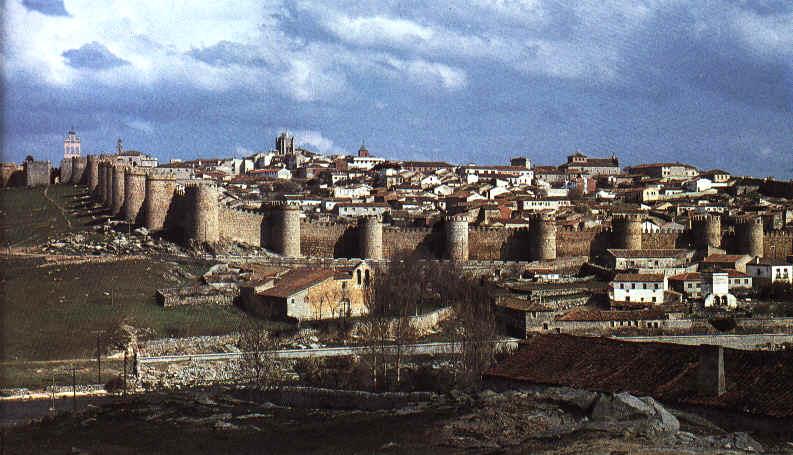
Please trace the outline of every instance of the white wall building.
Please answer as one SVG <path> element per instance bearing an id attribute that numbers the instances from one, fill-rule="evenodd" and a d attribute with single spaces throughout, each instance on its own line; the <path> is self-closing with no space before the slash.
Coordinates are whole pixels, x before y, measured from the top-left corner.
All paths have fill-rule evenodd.
<path id="1" fill-rule="evenodd" d="M 644 274 L 622 273 L 616 275 L 610 286 L 609 292 L 612 302 L 649 303 L 663 303 L 668 284 L 666 277 L 662 274 Z"/>
<path id="2" fill-rule="evenodd" d="M 767 281 L 776 282 L 793 283 L 793 265 L 780 260 L 776 260 L 759 258 L 755 258 L 753 261 L 746 264 L 746 272 L 754 278 Z"/>

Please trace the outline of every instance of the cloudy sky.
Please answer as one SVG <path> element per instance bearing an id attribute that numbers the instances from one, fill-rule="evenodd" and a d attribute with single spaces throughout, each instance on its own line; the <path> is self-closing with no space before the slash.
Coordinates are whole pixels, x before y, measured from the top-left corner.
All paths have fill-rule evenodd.
<path id="1" fill-rule="evenodd" d="M 363 138 L 373 154 L 394 158 L 501 163 L 511 156 L 524 155 L 541 164 L 557 164 L 576 149 L 592 155 L 618 154 L 624 163 L 683 160 L 705 168 L 721 167 L 735 172 L 793 178 L 793 0 L 643 0 L 476 0 L 439 2 L 385 1 L 150 0 L 7 0 L 3 8 L 3 160 L 21 160 L 29 153 L 55 160 L 61 158 L 63 134 L 73 125 L 82 138 L 84 153 L 111 150 L 117 136 L 130 148 L 151 152 L 162 159 L 237 155 L 272 148 L 276 133 L 288 128 L 305 147 L 327 153 L 356 150 Z"/>

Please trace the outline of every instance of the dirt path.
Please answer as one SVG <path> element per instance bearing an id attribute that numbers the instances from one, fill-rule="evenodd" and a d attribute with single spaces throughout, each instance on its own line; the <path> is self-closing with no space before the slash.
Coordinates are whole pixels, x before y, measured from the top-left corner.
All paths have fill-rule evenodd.
<path id="1" fill-rule="evenodd" d="M 59 204 L 53 199 L 49 196 L 48 191 L 49 187 L 45 187 L 43 194 L 46 199 L 56 208 L 64 219 L 69 229 L 73 227 L 70 219 L 66 214 L 66 210 Z"/>

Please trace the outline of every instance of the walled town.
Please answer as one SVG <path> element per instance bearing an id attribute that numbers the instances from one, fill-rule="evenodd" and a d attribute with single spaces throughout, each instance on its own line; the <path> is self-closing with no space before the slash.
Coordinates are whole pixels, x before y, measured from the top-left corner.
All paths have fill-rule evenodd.
<path id="1" fill-rule="evenodd" d="M 399 428 L 399 415 L 422 423 L 411 431 L 382 430 L 384 440 L 360 438 L 361 451 L 531 451 L 554 453 L 560 440 L 574 453 L 712 453 L 786 452 L 793 445 L 793 182 L 736 175 L 722 169 L 700 169 L 682 162 L 621 163 L 617 154 L 575 151 L 561 163 L 535 163 L 524 155 L 494 164 L 400 161 L 362 144 L 356 153 L 327 156 L 298 147 L 294 136 L 283 131 L 267 149 L 247 156 L 164 161 L 116 142 L 113 153 L 82 154 L 77 132 L 68 131 L 61 162 L 40 161 L 31 155 L 22 163 L 1 163 L 5 327 L 19 326 L 4 335 L 3 403 L 45 397 L 51 413 L 30 425 L 21 411 L 13 425 L 52 436 L 41 444 L 83 444 L 69 429 L 138 434 L 155 441 L 157 427 L 190 428 L 199 434 L 229 432 L 250 443 L 255 432 L 273 448 L 279 433 L 297 436 L 307 428 L 325 428 L 331 442 L 369 420 L 379 427 Z M 114 400 L 76 411 L 77 389 L 83 399 Z M 73 406 L 75 412 L 61 416 L 56 409 Z"/>

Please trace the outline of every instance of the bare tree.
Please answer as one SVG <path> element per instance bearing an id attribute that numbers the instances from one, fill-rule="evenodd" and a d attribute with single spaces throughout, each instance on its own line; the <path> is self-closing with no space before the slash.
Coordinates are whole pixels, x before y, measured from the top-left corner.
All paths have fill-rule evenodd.
<path id="1" fill-rule="evenodd" d="M 269 332 L 261 322 L 252 318 L 245 318 L 240 325 L 238 346 L 242 352 L 240 367 L 241 377 L 251 386 L 263 388 L 268 388 L 278 384 L 282 378 L 281 370 L 272 351 L 277 348 L 277 344 Z"/>
<path id="2" fill-rule="evenodd" d="M 426 296 L 423 289 L 426 278 L 425 274 L 426 270 L 417 259 L 408 256 L 398 255 L 393 257 L 387 266 L 379 268 L 372 279 L 365 283 L 363 295 L 367 313 L 362 322 L 361 327 L 366 343 L 370 346 L 368 359 L 371 363 L 373 383 L 376 389 L 385 389 L 393 385 L 398 386 L 402 379 L 402 372 L 406 345 L 416 340 L 416 332 L 411 320 L 412 316 L 417 313 Z"/>
<path id="3" fill-rule="evenodd" d="M 486 279 L 466 277 L 463 272 L 452 266 L 439 268 L 436 273 L 440 296 L 445 305 L 453 308 L 454 315 L 447 325 L 447 330 L 454 347 L 455 359 L 455 376 L 458 386 L 465 388 L 476 388 L 480 386 L 483 374 L 492 364 L 495 356 L 496 326 L 490 284 Z"/>

